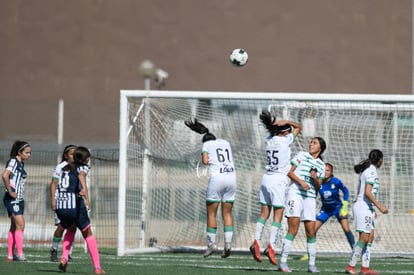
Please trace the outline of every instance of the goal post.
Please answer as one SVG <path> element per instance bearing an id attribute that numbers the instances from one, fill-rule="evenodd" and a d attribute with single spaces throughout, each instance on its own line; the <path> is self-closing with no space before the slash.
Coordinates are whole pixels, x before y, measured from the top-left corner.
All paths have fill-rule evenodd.
<path id="1" fill-rule="evenodd" d="M 352 217 L 352 200 L 356 194 L 358 176 L 353 170 L 353 165 L 367 158 L 370 149 L 380 149 L 384 154 L 384 164 L 379 170 L 380 183 L 379 200 L 391 210 L 388 215 L 378 215 L 376 237 L 372 250 L 374 254 L 414 255 L 412 248 L 414 241 L 411 229 L 414 225 L 414 188 L 413 179 L 414 163 L 412 159 L 414 154 L 414 95 L 400 95 L 336 94 L 179 91 L 121 90 L 120 95 L 119 183 L 118 206 L 118 255 L 154 251 L 184 251 L 205 249 L 206 219 L 205 198 L 208 170 L 200 161 L 202 136 L 193 132 L 184 125 L 184 120 L 195 116 L 218 137 L 227 139 L 231 144 L 236 166 L 238 188 L 233 213 L 235 230 L 233 242 L 234 250 L 247 251 L 254 237 L 255 224 L 260 212 L 257 195 L 264 169 L 264 141 L 268 133 L 260 124 L 259 115 L 262 110 L 268 110 L 279 119 L 293 120 L 302 123 L 303 129 L 292 149 L 292 154 L 307 149 L 312 136 L 322 136 L 328 144 L 323 158 L 334 165 L 334 175 L 342 180 L 350 190 L 351 228 L 355 235 Z M 317 244 L 318 252 L 335 253 L 351 252 L 339 223 L 332 217 L 318 232 Z M 306 241 L 302 224 L 293 246 L 293 252 L 302 253 L 306 250 Z M 223 248 L 223 227 L 220 213 L 218 213 L 218 245 Z M 270 219 L 262 240 L 267 243 Z M 280 244 L 276 250 L 280 252 Z"/>

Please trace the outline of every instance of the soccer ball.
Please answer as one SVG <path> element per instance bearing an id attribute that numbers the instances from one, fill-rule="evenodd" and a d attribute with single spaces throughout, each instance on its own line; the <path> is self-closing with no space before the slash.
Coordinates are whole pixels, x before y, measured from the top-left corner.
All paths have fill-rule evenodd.
<path id="1" fill-rule="evenodd" d="M 230 55 L 230 61 L 233 65 L 237 67 L 241 67 L 247 64 L 248 60 L 248 56 L 247 52 L 244 49 L 238 48 L 232 51 Z"/>

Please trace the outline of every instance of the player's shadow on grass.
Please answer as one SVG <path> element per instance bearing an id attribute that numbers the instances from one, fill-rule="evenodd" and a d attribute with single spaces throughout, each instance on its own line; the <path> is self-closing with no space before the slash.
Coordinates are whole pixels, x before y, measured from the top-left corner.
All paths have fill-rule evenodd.
<path id="1" fill-rule="evenodd" d="M 56 268 L 57 269 L 36 269 L 36 272 L 41 272 L 43 274 L 51 274 L 55 273 L 64 274 L 91 274 L 91 272 L 82 271 L 78 271 L 80 270 L 74 268 L 73 270 L 69 270 L 65 272 L 62 271 L 58 269 L 57 265 Z"/>
<path id="2" fill-rule="evenodd" d="M 36 269 L 37 272 L 48 273 L 64 273 L 56 267 L 56 269 Z"/>

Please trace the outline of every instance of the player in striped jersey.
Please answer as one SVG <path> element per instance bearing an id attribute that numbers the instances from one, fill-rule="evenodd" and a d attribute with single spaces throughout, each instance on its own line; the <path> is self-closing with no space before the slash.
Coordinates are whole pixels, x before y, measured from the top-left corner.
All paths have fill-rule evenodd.
<path id="1" fill-rule="evenodd" d="M 299 229 L 300 221 L 304 222 L 307 240 L 307 250 L 309 255 L 308 268 L 308 272 L 315 273 L 319 272 L 315 266 L 316 252 L 315 222 L 316 212 L 316 195 L 321 186 L 325 173 L 325 165 L 321 157 L 326 148 L 326 144 L 323 138 L 319 137 L 313 137 L 310 143 L 308 152 L 300 151 L 291 161 L 291 168 L 288 174 L 292 181 L 288 189 L 286 204 L 285 214 L 287 218 L 288 226 L 288 231 L 283 242 L 279 270 L 283 272 L 291 272 L 287 264 L 287 259 L 291 249 L 293 241 Z"/>
<path id="2" fill-rule="evenodd" d="M 94 274 L 103 274 L 105 273 L 100 264 L 100 258 L 97 243 L 91 229 L 91 225 L 88 213 L 90 209 L 90 203 L 86 179 L 89 172 L 89 168 L 88 164 L 90 157 L 90 152 L 86 147 L 80 146 L 75 149 L 74 156 L 74 163 L 68 163 L 62 170 L 60 181 L 58 182 L 56 198 L 56 212 L 60 220 L 60 224 L 63 228 L 67 229 L 64 238 L 62 246 L 62 254 L 59 266 L 59 269 L 66 272 L 68 261 L 69 252 L 75 236 L 76 230 L 76 226 L 81 231 L 87 245 L 88 249 L 94 268 Z"/>
<path id="3" fill-rule="evenodd" d="M 55 199 L 57 190 L 56 189 L 61 176 L 62 170 L 68 163 L 73 163 L 74 159 L 73 157 L 76 146 L 71 144 L 64 147 L 63 151 L 61 161 L 55 168 L 52 175 L 52 179 L 50 185 L 50 190 L 51 208 L 54 212 L 54 217 L 55 225 L 57 226 L 53 236 L 52 246 L 50 251 L 50 255 L 51 261 L 56 262 L 58 261 L 57 254 L 57 250 L 60 242 L 62 238 L 64 232 L 64 228 L 60 225 L 60 221 L 55 211 L 56 209 L 56 201 Z M 69 254 L 69 261 L 71 260 L 71 256 Z"/>
<path id="4" fill-rule="evenodd" d="M 236 180 L 236 174 L 231 147 L 228 141 L 222 139 L 218 139 L 201 123 L 196 119 L 185 121 L 186 126 L 200 134 L 204 134 L 202 140 L 203 144 L 202 149 L 202 163 L 209 166 L 209 179 L 206 197 L 207 217 L 207 249 L 204 254 L 205 258 L 217 251 L 216 239 L 217 225 L 217 212 L 219 204 L 221 203 L 222 214 L 224 227 L 224 238 L 225 244 L 222 257 L 226 258 L 230 256 L 234 229 L 233 223 L 232 210 L 235 199 L 237 185 Z"/>
<path id="5" fill-rule="evenodd" d="M 271 135 L 266 138 L 266 146 L 265 150 L 267 159 L 266 166 L 266 173 L 263 175 L 259 191 L 259 202 L 261 206 L 261 212 L 256 224 L 255 238 L 253 243 L 250 247 L 250 251 L 256 261 L 261 262 L 260 245 L 265 225 L 270 216 L 273 209 L 273 221 L 270 228 L 269 241 L 264 253 L 268 257 L 271 264 L 277 265 L 277 262 L 274 251 L 279 235 L 284 209 L 286 190 L 289 183 L 289 179 L 287 175 L 290 169 L 291 147 L 301 130 L 301 125 L 295 122 L 284 120 L 276 121 L 269 112 L 263 112 L 260 116 L 261 121 Z M 292 133 L 292 126 L 294 129 Z"/>
<path id="6" fill-rule="evenodd" d="M 388 213 L 388 209 L 381 204 L 378 200 L 379 179 L 378 176 L 377 169 L 380 168 L 383 162 L 383 154 L 380 150 L 374 149 L 369 154 L 368 159 L 365 160 L 354 166 L 355 173 L 360 174 L 356 200 L 355 199 L 353 206 L 353 212 L 355 220 L 355 224 L 356 230 L 359 234 L 359 239 L 354 246 L 350 261 L 345 271 L 350 274 L 358 274 L 355 267 L 359 257 L 362 255 L 362 266 L 359 274 L 370 275 L 377 275 L 380 273 L 369 268 L 370 262 L 370 252 L 373 240 L 374 240 L 374 230 L 375 226 L 374 222 L 376 214 L 374 207 L 378 208 L 381 213 L 386 214 Z"/>
<path id="7" fill-rule="evenodd" d="M 8 213 L 11 223 L 8 234 L 8 256 L 6 260 L 7 262 L 18 261 L 24 261 L 26 260 L 23 249 L 23 241 L 24 239 L 23 234 L 25 226 L 24 213 L 24 186 L 27 178 L 27 174 L 24 168 L 24 162 L 30 158 L 31 154 L 31 147 L 28 142 L 17 140 L 12 146 L 10 153 L 10 158 L 7 162 L 6 167 L 2 175 L 3 182 L 5 187 L 5 191 L 3 201 Z M 17 256 L 15 253 L 15 247 L 17 251 Z"/>

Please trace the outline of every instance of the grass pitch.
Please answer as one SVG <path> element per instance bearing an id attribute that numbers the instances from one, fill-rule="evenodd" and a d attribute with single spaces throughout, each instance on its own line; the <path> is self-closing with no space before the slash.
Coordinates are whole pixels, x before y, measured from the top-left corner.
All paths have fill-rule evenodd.
<path id="1" fill-rule="evenodd" d="M 184 253 L 162 253 L 140 254 L 129 256 L 117 257 L 115 249 L 101 249 L 101 264 L 106 274 L 123 275 L 141 274 L 172 275 L 223 275 L 238 274 L 255 275 L 274 274 L 276 267 L 271 265 L 266 259 L 261 263 L 255 262 L 249 253 L 242 253 L 232 254 L 228 259 L 222 259 L 219 254 L 215 254 L 205 259 L 202 254 Z M 64 274 L 58 268 L 58 264 L 50 261 L 48 248 L 24 248 L 28 262 L 20 262 L 6 263 L 6 248 L 2 247 L 0 251 L 0 255 L 4 260 L 0 262 L 0 274 L 24 275 Z M 383 274 L 414 274 L 414 259 L 393 257 L 389 258 L 383 258 L 373 257 L 371 261 L 371 267 Z M 316 264 L 322 274 L 345 274 L 344 270 L 350 257 L 336 257 L 318 256 Z M 66 274 L 93 274 L 93 270 L 89 255 L 81 248 L 75 248 L 73 254 L 74 261 L 68 265 Z M 298 256 L 289 257 L 288 263 L 294 274 L 307 274 L 307 261 L 300 261 Z"/>

